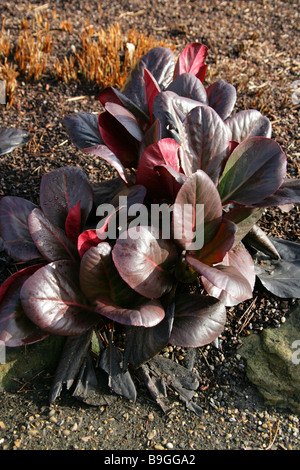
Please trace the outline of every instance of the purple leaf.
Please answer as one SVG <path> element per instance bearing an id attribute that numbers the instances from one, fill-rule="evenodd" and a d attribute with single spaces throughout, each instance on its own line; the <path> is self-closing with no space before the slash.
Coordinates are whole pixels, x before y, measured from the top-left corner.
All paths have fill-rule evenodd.
<path id="1" fill-rule="evenodd" d="M 173 212 L 173 220 L 172 227 L 174 240 L 184 249 L 193 250 L 199 250 L 216 235 L 222 220 L 222 206 L 219 194 L 214 184 L 207 174 L 203 170 L 199 170 L 188 178 L 180 189 L 176 197 Z"/>
<path id="2" fill-rule="evenodd" d="M 100 296 L 95 300 L 96 304 L 95 311 L 109 319 L 121 324 L 131 326 L 152 328 L 163 320 L 165 313 L 160 301 L 154 299 L 145 301 L 143 303 L 131 308 L 122 308 L 115 304 L 109 299 Z"/>
<path id="3" fill-rule="evenodd" d="M 121 276 L 130 287 L 142 295 L 148 298 L 158 298 L 171 290 L 173 283 L 173 276 L 172 271 L 177 258 L 177 251 L 174 245 L 170 240 L 161 238 L 159 230 L 154 227 L 137 227 L 133 226 L 123 233 L 121 237 L 117 240 L 112 252 L 113 260 Z"/>
<path id="4" fill-rule="evenodd" d="M 30 234 L 28 227 L 28 217 L 32 210 L 36 208 L 37 206 L 31 202 L 19 197 L 13 196 L 4 196 L 0 202 L 0 236 L 2 237 L 5 250 L 10 257 L 17 261 L 22 261 L 27 262 L 41 258 L 40 252 L 38 251 Z"/>
<path id="5" fill-rule="evenodd" d="M 224 170 L 220 179 L 218 189 L 223 203 L 234 202 L 245 205 L 254 205 L 274 193 L 281 186 L 286 174 L 287 159 L 280 146 L 273 140 L 263 137 L 251 137 L 241 143 L 235 149 L 230 156 L 225 166 Z"/>
<path id="6" fill-rule="evenodd" d="M 34 242 L 39 251 L 46 260 L 51 261 L 70 259 L 74 261 L 77 259 L 77 252 L 76 248 L 66 235 L 65 232 L 52 222 L 40 209 L 37 208 L 33 210 L 28 218 L 29 231 Z"/>
<path id="7" fill-rule="evenodd" d="M 129 180 L 129 176 L 127 171 L 125 167 L 121 162 L 117 156 L 106 146 L 104 145 L 99 145 L 99 146 L 87 148 L 83 151 L 86 153 L 98 156 L 99 157 L 108 163 L 115 168 L 119 175 L 122 180 L 127 184 L 128 184 Z"/>
<path id="8" fill-rule="evenodd" d="M 159 176 L 161 187 L 164 188 L 162 192 L 167 200 L 174 201 L 182 185 L 183 185 L 187 178 L 184 174 L 180 172 L 175 170 L 172 166 L 166 165 L 157 165 L 154 169 Z"/>
<path id="9" fill-rule="evenodd" d="M 175 299 L 175 312 L 173 328 L 169 342 L 174 345 L 182 347 L 190 347 L 192 348 L 201 347 L 214 341 L 223 331 L 226 321 L 226 310 L 224 305 L 214 297 L 198 295 L 184 294 L 186 295 L 178 295 Z"/>
<path id="10" fill-rule="evenodd" d="M 107 102 L 105 106 L 106 111 L 118 121 L 126 130 L 129 134 L 139 142 L 143 139 L 143 134 L 141 129 L 135 116 L 128 110 L 120 105 L 115 103 Z"/>
<path id="11" fill-rule="evenodd" d="M 212 265 L 217 263 L 222 262 L 226 254 L 232 247 L 235 241 L 235 235 L 237 230 L 237 226 L 232 222 L 228 220 L 223 217 L 222 221 L 216 234 L 199 252 L 194 253 L 193 257 L 194 256 L 205 264 Z"/>
<path id="12" fill-rule="evenodd" d="M 77 241 L 81 231 L 81 211 L 80 207 L 81 201 L 79 201 L 70 211 L 67 216 L 65 226 L 65 231 L 68 238 L 76 245 L 77 245 Z"/>
<path id="13" fill-rule="evenodd" d="M 238 244 L 249 232 L 259 219 L 262 215 L 264 210 L 256 207 L 248 206 L 238 206 L 240 205 L 234 207 L 224 214 L 224 218 L 232 221 L 237 227 L 237 231 L 235 237 L 234 246 Z"/>
<path id="14" fill-rule="evenodd" d="M 199 169 L 204 170 L 214 182 L 217 182 L 225 161 L 229 154 L 229 141 L 227 128 L 217 112 L 208 106 L 203 105 L 195 108 L 188 113 L 179 132 L 184 153 L 184 156 L 181 162 L 184 173 L 189 176 Z"/>
<path id="15" fill-rule="evenodd" d="M 193 74 L 197 77 L 203 82 L 204 80 L 207 67 L 205 64 L 205 60 L 207 56 L 208 52 L 208 47 L 199 43 L 192 43 L 187 45 L 180 55 L 176 63 L 174 74 L 174 78 L 175 77 L 184 73 L 189 73 Z"/>
<path id="16" fill-rule="evenodd" d="M 80 258 L 82 258 L 85 253 L 92 247 L 96 246 L 103 241 L 97 236 L 97 230 L 95 229 L 92 229 L 82 232 L 78 238 L 77 243 L 77 247 Z"/>
<path id="17" fill-rule="evenodd" d="M 279 206 L 289 204 L 296 204 L 300 203 L 300 179 L 285 179 L 281 185 L 275 193 L 263 200 L 256 204 L 256 206 L 261 207 L 266 207 Z"/>
<path id="18" fill-rule="evenodd" d="M 136 138 L 132 136 L 124 126 L 112 115 L 107 111 L 105 111 L 99 115 L 98 120 L 100 132 L 103 139 L 106 145 L 117 158 L 125 168 L 135 168 L 137 163 L 138 148 L 139 142 Z"/>
<path id="19" fill-rule="evenodd" d="M 40 190 L 40 205 L 44 213 L 57 225 L 65 230 L 65 225 L 66 219 L 71 209 L 81 200 L 81 214 L 82 226 L 84 225 L 92 208 L 93 202 L 93 192 L 92 187 L 85 173 L 80 168 L 74 167 L 64 167 L 44 175 L 41 181 Z"/>
<path id="20" fill-rule="evenodd" d="M 236 101 L 237 96 L 235 87 L 229 83 L 223 80 L 219 80 L 209 86 L 206 90 L 209 104 L 218 114 L 221 118 L 223 120 L 227 119 L 230 115 L 234 108 Z"/>
<path id="21" fill-rule="evenodd" d="M 29 319 L 39 326 L 43 330 L 51 334 L 70 336 L 80 335 L 84 333 L 99 322 L 99 317 L 87 303 L 80 290 L 77 265 L 71 261 L 67 260 L 63 260 L 53 262 L 41 268 L 25 281 L 21 290 L 20 296 L 24 310 Z"/>
<path id="22" fill-rule="evenodd" d="M 99 99 L 102 105 L 105 106 L 105 104 L 109 102 L 121 105 L 125 108 L 129 110 L 135 117 L 143 122 L 150 123 L 149 116 L 143 111 L 131 100 L 125 95 L 121 92 L 113 87 L 109 86 L 101 91 L 99 95 Z"/>
<path id="23" fill-rule="evenodd" d="M 173 52 L 169 48 L 161 47 L 154 47 L 142 57 L 132 71 L 128 81 L 122 91 L 122 93 L 128 97 L 132 101 L 141 109 L 146 113 L 148 113 L 148 104 L 146 94 L 144 75 L 144 69 L 146 68 L 152 75 L 162 90 L 163 90 L 168 86 L 172 79 L 175 65 L 175 60 Z"/>
<path id="24" fill-rule="evenodd" d="M 155 98 L 160 92 L 161 91 L 159 86 L 157 82 L 151 73 L 145 67 L 144 72 L 145 87 L 148 106 L 148 110 L 150 118 L 150 122 L 152 123 L 153 122 L 152 113 L 153 102 Z"/>
<path id="25" fill-rule="evenodd" d="M 80 282 L 81 288 L 86 297 L 92 302 L 98 297 L 100 296 L 108 298 L 112 304 L 125 306 L 126 304 L 130 304 L 137 300 L 137 295 L 120 276 L 113 262 L 111 254 L 112 248 L 107 242 L 102 242 L 96 246 L 92 247 L 86 252 L 82 258 L 80 268 Z"/>
<path id="26" fill-rule="evenodd" d="M 11 128 L 0 128 L 0 155 L 3 155 L 12 152 L 15 148 L 25 144 L 29 141 L 29 136 L 27 132 L 21 129 Z"/>
<path id="27" fill-rule="evenodd" d="M 173 139 L 166 138 L 161 140 L 158 142 L 153 144 L 146 148 L 141 157 L 136 174 L 136 183 L 142 185 L 147 188 L 147 194 L 155 198 L 165 197 L 168 194 L 162 184 L 159 175 L 155 170 L 155 167 L 159 165 L 168 165 L 178 172 L 180 168 L 180 164 L 178 156 L 178 149 L 180 145 Z"/>
<path id="28" fill-rule="evenodd" d="M 91 113 L 77 113 L 66 116 L 63 121 L 68 131 L 71 140 L 78 149 L 82 150 L 88 147 L 104 144 L 99 131 L 98 124 L 98 116 Z"/>
<path id="29" fill-rule="evenodd" d="M 250 137 L 259 136 L 271 138 L 272 128 L 271 123 L 268 118 L 264 116 L 257 110 L 249 109 L 251 110 L 244 110 L 240 111 L 226 120 L 225 123 L 228 128 L 229 132 L 229 140 L 233 141 L 240 142 Z"/>
<path id="30" fill-rule="evenodd" d="M 202 281 L 207 280 L 214 286 L 219 289 L 220 295 L 224 293 L 224 295 L 229 294 L 237 303 L 252 298 L 252 289 L 250 284 L 246 278 L 235 267 L 223 265 L 220 264 L 213 267 L 207 265 L 189 255 L 186 258 L 187 262 L 202 276 Z"/>
<path id="31" fill-rule="evenodd" d="M 43 263 L 25 268 L 11 275 L 0 287 L 0 341 L 3 341 L 7 347 L 16 347 L 36 342 L 45 338 L 48 334 L 44 332 L 27 317 L 24 312 L 20 300 L 20 291 L 24 282 L 35 272 L 43 266 Z"/>
<path id="32" fill-rule="evenodd" d="M 173 324 L 174 316 L 174 302 L 172 302 L 170 306 L 166 308 L 165 316 L 161 322 L 151 328 L 141 327 L 127 327 L 126 332 L 126 343 L 124 353 L 124 362 L 132 365 L 135 369 L 156 355 L 168 344 Z"/>
<path id="33" fill-rule="evenodd" d="M 191 73 L 184 73 L 174 78 L 174 79 L 170 84 L 166 90 L 173 92 L 182 97 L 185 97 L 203 104 L 208 105 L 208 100 L 206 91 L 202 83 L 196 76 Z"/>
<path id="34" fill-rule="evenodd" d="M 247 280 L 250 287 L 253 292 L 256 277 L 255 272 L 253 259 L 247 250 L 242 243 L 240 243 L 229 251 L 222 262 L 222 266 L 227 266 L 231 269 L 235 269 L 239 273 Z M 204 287 L 208 293 L 208 294 L 217 298 L 222 301 L 223 304 L 227 306 L 233 306 L 239 303 L 241 300 L 234 295 L 224 289 L 219 288 L 216 284 L 203 277 L 202 280 Z M 249 298 L 253 297 L 251 295 Z"/>

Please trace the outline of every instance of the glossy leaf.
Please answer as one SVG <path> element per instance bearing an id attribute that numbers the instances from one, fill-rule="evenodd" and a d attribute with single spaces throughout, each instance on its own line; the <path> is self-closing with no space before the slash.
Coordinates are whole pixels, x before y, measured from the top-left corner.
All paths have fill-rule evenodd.
<path id="1" fill-rule="evenodd" d="M 213 182 L 204 171 L 199 170 L 188 178 L 180 189 L 175 200 L 173 211 L 173 218 L 172 227 L 174 240 L 184 249 L 193 250 L 199 250 L 215 236 L 219 228 L 222 218 L 222 204 L 217 190 Z"/>
<path id="2" fill-rule="evenodd" d="M 300 179 L 285 179 L 281 185 L 275 193 L 255 205 L 261 207 L 265 207 L 280 206 L 288 204 L 296 204 L 300 203 Z"/>
<path id="3" fill-rule="evenodd" d="M 59 260 L 51 263 L 41 268 L 26 280 L 22 287 L 20 295 L 21 301 L 25 312 L 29 319 L 45 331 L 51 334 L 67 336 L 80 335 L 84 333 L 99 322 L 99 317 L 87 303 L 80 289 L 79 284 L 77 264 L 67 260 Z"/>
<path id="4" fill-rule="evenodd" d="M 85 253 L 92 247 L 96 246 L 103 241 L 97 236 L 97 232 L 96 229 L 91 229 L 83 232 L 82 232 L 78 238 L 77 242 L 77 246 L 78 252 L 81 258 L 82 258 Z"/>
<path id="5" fill-rule="evenodd" d="M 159 175 L 159 179 L 161 184 L 161 188 L 165 188 L 162 190 L 164 191 L 160 190 L 161 195 L 168 201 L 173 202 L 175 199 L 182 185 L 183 185 L 187 178 L 181 171 L 177 171 L 172 167 L 168 165 L 157 165 L 154 169 L 157 174 Z M 158 193 L 155 194 L 158 195 Z"/>
<path id="6" fill-rule="evenodd" d="M 241 241 L 242 241 L 256 223 L 259 220 L 263 213 L 263 209 L 251 206 L 242 206 L 239 205 L 232 207 L 229 211 L 224 214 L 224 218 L 232 221 L 237 227 L 237 231 L 235 235 L 235 240 L 234 245 L 236 245 Z"/>
<path id="7" fill-rule="evenodd" d="M 121 163 L 126 168 L 135 168 L 137 163 L 138 148 L 139 142 L 115 117 L 106 111 L 99 115 L 98 120 L 100 132 L 105 144 Z M 97 150 L 100 147 L 96 147 Z"/>
<path id="8" fill-rule="evenodd" d="M 36 247 L 28 228 L 28 217 L 33 209 L 38 208 L 35 204 L 20 197 L 12 196 L 5 196 L 0 201 L 0 235 L 3 240 L 4 249 L 10 257 L 17 261 L 22 261 L 27 262 L 41 258 L 41 254 Z"/>
<path id="9" fill-rule="evenodd" d="M 129 181 L 129 175 L 125 167 L 121 162 L 117 156 L 106 146 L 104 145 L 98 145 L 100 146 L 92 147 L 88 148 L 84 150 L 84 152 L 90 154 L 98 156 L 112 166 L 117 172 L 122 180 L 127 184 Z"/>
<path id="10" fill-rule="evenodd" d="M 253 292 L 256 277 L 254 267 L 254 263 L 252 257 L 242 243 L 240 243 L 237 245 L 227 253 L 222 262 L 222 266 L 228 266 L 230 269 L 234 269 L 243 276 L 245 280 L 247 280 L 250 287 Z M 208 293 L 210 295 L 221 300 L 224 305 L 229 306 L 234 306 L 241 301 L 231 294 L 230 291 L 217 287 L 215 283 L 210 281 L 206 278 L 202 278 L 203 285 Z M 251 295 L 249 298 L 253 297 Z"/>
<path id="11" fill-rule="evenodd" d="M 285 177 L 287 160 L 285 155 L 278 144 L 273 140 L 263 137 L 252 137 L 242 142 L 231 154 L 227 162 L 219 182 L 218 189 L 223 203 L 232 201 L 246 205 L 254 205 L 274 193 L 281 185 Z"/>
<path id="12" fill-rule="evenodd" d="M 42 177 L 40 188 L 40 206 L 44 213 L 57 225 L 61 228 L 65 230 L 65 223 L 70 210 L 81 200 L 81 218 L 83 227 L 92 208 L 93 202 L 93 192 L 92 187 L 85 173 L 79 167 L 63 167 L 47 174 Z"/>
<path id="13" fill-rule="evenodd" d="M 221 118 L 223 120 L 227 119 L 231 114 L 234 108 L 237 99 L 236 88 L 232 85 L 223 80 L 219 80 L 209 86 L 206 90 L 209 104 L 218 114 Z"/>
<path id="14" fill-rule="evenodd" d="M 155 171 L 155 167 L 159 165 L 167 165 L 169 166 L 178 172 L 180 168 L 180 164 L 178 156 L 178 152 L 179 144 L 173 139 L 166 138 L 147 147 L 143 153 L 138 166 L 136 174 L 136 183 L 142 185 L 147 188 L 147 195 L 156 198 L 167 196 L 168 194 L 161 182 L 159 174 Z"/>
<path id="15" fill-rule="evenodd" d="M 13 128 L 0 128 L 0 156 L 12 152 L 16 148 L 27 143 L 29 140 L 29 136 L 27 132 L 21 129 Z"/>
<path id="16" fill-rule="evenodd" d="M 184 121 L 180 133 L 181 141 L 184 152 L 184 156 L 182 160 L 182 167 L 187 177 L 199 169 L 204 170 L 211 178 L 215 182 L 217 182 L 225 161 L 229 154 L 229 141 L 227 128 L 217 112 L 208 106 L 203 105 L 195 108 L 189 112 Z"/>
<path id="17" fill-rule="evenodd" d="M 37 342 L 48 336 L 48 333 L 44 332 L 27 317 L 24 313 L 20 299 L 20 293 L 23 283 L 35 272 L 44 265 L 40 264 L 24 268 L 11 275 L 0 287 L 0 341 L 3 341 L 7 347 L 16 347 Z"/>
<path id="18" fill-rule="evenodd" d="M 103 144 L 103 140 L 100 134 L 98 124 L 98 115 L 90 113 L 77 113 L 66 116 L 63 120 L 64 124 L 68 131 L 71 140 L 78 149 L 82 150 L 86 148 Z"/>
<path id="19" fill-rule="evenodd" d="M 201 260 L 205 264 L 211 265 L 222 262 L 227 252 L 232 248 L 235 241 L 235 235 L 237 230 L 237 226 L 232 222 L 224 218 L 223 218 L 221 222 L 218 230 L 215 236 L 207 243 L 204 246 L 201 250 L 193 254 L 196 258 Z"/>
<path id="20" fill-rule="evenodd" d="M 221 291 L 229 295 L 239 302 L 252 298 L 252 289 L 250 284 L 246 278 L 234 267 L 219 264 L 213 267 L 207 265 L 189 255 L 186 258 L 187 262 L 202 276 L 202 280 L 207 280 Z"/>
<path id="21" fill-rule="evenodd" d="M 280 260 L 275 260 L 267 256 L 258 253 L 255 257 L 256 264 L 255 268 L 256 274 L 264 287 L 273 294 L 281 298 L 300 298 L 300 244 L 290 241 L 271 238 L 271 240 L 280 255 Z"/>
<path id="22" fill-rule="evenodd" d="M 166 239 L 160 238 L 159 230 L 154 227 L 137 227 L 133 226 L 123 233 L 121 237 L 117 240 L 112 252 L 113 260 L 121 276 L 130 287 L 142 295 L 148 298 L 158 298 L 172 289 L 173 279 L 172 270 L 176 262 L 177 256 L 177 251 L 174 244 L 170 240 Z"/>
<path id="23" fill-rule="evenodd" d="M 160 352 L 168 344 L 173 325 L 174 315 L 174 304 L 173 301 L 166 310 L 165 317 L 156 325 L 151 328 L 141 327 L 127 327 L 126 334 L 126 343 L 124 351 L 124 361 L 126 365 L 128 363 L 135 368 L 139 367 Z"/>
<path id="24" fill-rule="evenodd" d="M 40 209 L 36 208 L 31 213 L 28 218 L 28 225 L 31 236 L 36 246 L 43 257 L 44 258 L 49 261 L 55 261 L 65 259 L 69 259 L 75 261 L 77 258 L 77 251 L 74 245 L 66 235 L 65 232 L 52 222 Z"/>
<path id="25" fill-rule="evenodd" d="M 116 304 L 110 299 L 106 297 L 98 296 L 95 302 L 95 311 L 107 318 L 123 325 L 137 327 L 141 327 L 152 328 L 161 322 L 165 316 L 165 312 L 160 302 L 156 299 L 140 301 L 137 305 L 137 303 L 131 307 L 128 304 L 128 299 L 123 299 L 123 303 L 127 304 L 127 307 L 122 307 Z"/>
<path id="26" fill-rule="evenodd" d="M 126 129 L 129 134 L 139 142 L 143 139 L 143 134 L 141 129 L 136 118 L 130 111 L 118 104 L 114 103 L 108 102 L 105 106 L 106 111 L 112 116 Z"/>
<path id="27" fill-rule="evenodd" d="M 208 52 L 208 47 L 199 43 L 192 43 L 187 45 L 181 53 L 176 63 L 174 74 L 175 77 L 184 73 L 189 73 L 193 74 L 199 78 L 203 82 L 205 75 L 207 66 L 205 64 L 205 60 L 207 56 Z"/>
<path id="28" fill-rule="evenodd" d="M 150 122 L 152 123 L 153 122 L 152 113 L 153 102 L 158 93 L 161 91 L 159 86 L 157 82 L 153 76 L 150 72 L 150 71 L 145 68 L 144 71 L 145 88 L 148 107 L 148 111 L 150 118 Z"/>
<path id="29" fill-rule="evenodd" d="M 103 106 L 108 102 L 115 103 L 123 106 L 131 112 L 135 117 L 143 122 L 150 124 L 150 119 L 147 113 L 141 109 L 130 99 L 120 91 L 113 87 L 109 86 L 102 90 L 99 95 L 99 99 Z"/>
<path id="30" fill-rule="evenodd" d="M 208 99 L 206 91 L 202 83 L 196 76 L 191 73 L 184 73 L 177 76 L 170 84 L 167 89 L 167 90 L 175 93 L 181 97 L 185 97 L 203 104 L 208 105 Z"/>
<path id="31" fill-rule="evenodd" d="M 81 206 L 81 201 L 79 201 L 69 212 L 66 219 L 65 226 L 65 231 L 68 238 L 75 244 L 77 244 L 77 241 L 79 236 L 81 232 L 81 211 L 80 204 Z"/>
<path id="32" fill-rule="evenodd" d="M 194 348 L 203 346 L 212 342 L 221 334 L 224 329 L 226 318 L 226 311 L 225 307 L 220 301 L 213 297 L 199 295 L 183 294 L 175 297 L 175 310 L 174 323 L 169 343 L 177 346 Z"/>
<path id="33" fill-rule="evenodd" d="M 264 116 L 257 110 L 249 109 L 251 110 L 243 110 L 238 112 L 226 120 L 225 123 L 229 130 L 230 135 L 229 140 L 233 141 L 240 142 L 248 138 L 256 136 L 260 136 L 264 137 L 271 138 L 272 128 L 271 123 L 268 118 Z"/>
<path id="34" fill-rule="evenodd" d="M 107 373 L 109 378 L 108 383 L 109 387 L 116 393 L 120 395 L 124 396 L 128 399 L 134 401 L 136 400 L 136 390 L 133 381 L 129 372 L 123 370 L 123 353 L 111 343 L 104 351 L 101 356 L 100 361 L 100 367 Z"/>
<path id="35" fill-rule="evenodd" d="M 138 62 L 132 71 L 127 82 L 123 88 L 122 92 L 141 109 L 146 113 L 148 113 L 148 106 L 146 94 L 144 75 L 144 69 L 147 69 L 152 75 L 158 84 L 160 89 L 164 90 L 168 86 L 172 79 L 174 71 L 175 63 L 174 54 L 170 49 L 163 47 L 154 47 L 143 56 Z"/>
<path id="36" fill-rule="evenodd" d="M 81 289 L 88 299 L 92 302 L 100 295 L 108 297 L 112 303 L 124 306 L 133 302 L 137 298 L 136 294 L 122 279 L 113 263 L 111 254 L 112 248 L 107 242 L 103 242 L 95 246 L 90 248 L 82 257 L 80 268 L 80 281 Z"/>

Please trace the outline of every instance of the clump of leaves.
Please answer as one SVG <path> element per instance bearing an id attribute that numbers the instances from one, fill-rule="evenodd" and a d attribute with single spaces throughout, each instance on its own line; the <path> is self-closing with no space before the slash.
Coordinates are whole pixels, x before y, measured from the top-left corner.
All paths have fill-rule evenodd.
<path id="1" fill-rule="evenodd" d="M 77 381 L 73 395 L 88 403 L 102 403 L 110 396 L 103 390 L 104 378 L 109 389 L 132 400 L 136 398 L 134 374 L 142 380 L 163 410 L 167 409 L 166 396 L 168 387 L 175 389 L 188 408 L 200 415 L 201 411 L 191 398 L 199 385 L 199 376 L 158 354 L 168 344 L 194 349 L 216 341 L 226 322 L 226 308 L 252 298 L 256 277 L 256 266 L 247 246 L 261 250 L 265 256 L 276 260 L 273 270 L 282 269 L 286 256 L 293 267 L 293 278 L 299 271 L 299 252 L 282 241 L 280 247 L 257 229 L 256 223 L 266 207 L 299 203 L 300 180 L 286 180 L 286 157 L 280 146 L 271 138 L 271 123 L 259 111 L 249 110 L 232 114 L 236 98 L 235 88 L 222 80 L 204 87 L 207 48 L 195 42 L 186 47 L 177 59 L 171 50 L 156 46 L 140 59 L 122 90 L 109 87 L 100 92 L 100 101 L 106 110 L 98 115 L 83 113 L 67 116 L 64 122 L 75 145 L 84 152 L 99 156 L 114 167 L 120 177 L 93 187 L 82 170 L 75 167 L 63 168 L 42 176 L 39 207 L 22 198 L 7 196 L 0 201 L 0 232 L 6 252 L 15 260 L 31 264 L 7 279 L 0 289 L 0 339 L 9 347 L 36 342 L 51 334 L 65 335 L 67 339 L 50 394 L 50 401 L 55 401 L 65 383 L 69 389 Z M 169 222 L 161 227 L 161 218 L 133 218 L 145 208 L 148 215 L 155 203 L 168 210 Z M 94 332 L 98 342 L 97 361 L 93 361 L 91 346 Z M 196 241 L 198 219 L 203 221 L 203 238 L 200 245 Z M 299 298 L 299 283 L 290 278 L 293 288 L 287 294 Z M 99 225 L 97 217 L 105 207 L 112 209 Z M 276 276 L 277 295 L 287 293 Z M 195 292 L 189 288 L 197 280 L 204 288 Z M 126 339 L 120 347 L 115 344 L 118 334 Z"/>

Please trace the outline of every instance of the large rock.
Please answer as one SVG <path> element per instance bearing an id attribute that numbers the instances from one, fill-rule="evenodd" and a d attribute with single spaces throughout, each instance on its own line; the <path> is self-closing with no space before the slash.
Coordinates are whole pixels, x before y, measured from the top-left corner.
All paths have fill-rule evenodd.
<path id="1" fill-rule="evenodd" d="M 0 390 L 14 391 L 20 388 L 20 381 L 32 378 L 37 373 L 41 371 L 54 371 L 59 359 L 66 338 L 59 336 L 50 336 L 40 342 L 28 345 L 26 347 L 6 348 L 5 355 L 5 363 L 0 365 Z"/>
<path id="2" fill-rule="evenodd" d="M 278 328 L 268 328 L 264 330 L 259 334 L 253 334 L 243 340 L 243 346 L 238 352 L 246 361 L 246 374 L 249 379 L 258 389 L 264 399 L 266 404 L 288 409 L 294 413 L 300 414 L 300 301 L 290 313 L 286 322 Z"/>

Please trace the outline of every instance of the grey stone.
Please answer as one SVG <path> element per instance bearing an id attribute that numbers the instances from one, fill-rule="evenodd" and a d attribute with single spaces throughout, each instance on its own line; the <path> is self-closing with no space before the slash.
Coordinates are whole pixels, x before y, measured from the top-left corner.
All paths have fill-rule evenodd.
<path id="1" fill-rule="evenodd" d="M 5 355 L 5 363 L 0 365 L 0 390 L 15 391 L 20 388 L 20 380 L 28 380 L 38 373 L 44 371 L 55 371 L 65 340 L 65 338 L 60 336 L 50 336 L 41 341 L 30 345 L 11 348 L 6 348 Z"/>
<path id="2" fill-rule="evenodd" d="M 300 303 L 299 301 L 289 314 L 286 322 L 277 328 L 266 328 L 259 334 L 252 334 L 243 340 L 243 344 L 238 353 L 246 360 L 246 374 L 250 381 L 256 386 L 263 398 L 266 404 L 275 406 L 275 407 L 288 409 L 296 414 L 300 414 Z"/>

